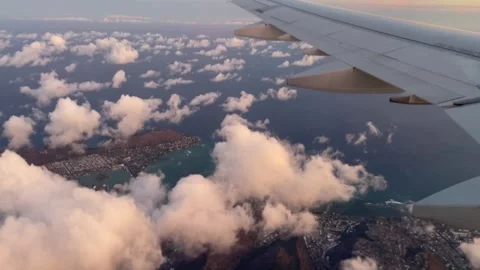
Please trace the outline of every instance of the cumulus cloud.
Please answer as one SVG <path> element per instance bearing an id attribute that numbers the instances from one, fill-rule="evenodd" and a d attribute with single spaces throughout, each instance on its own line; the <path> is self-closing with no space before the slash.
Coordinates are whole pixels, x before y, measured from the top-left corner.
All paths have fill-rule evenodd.
<path id="1" fill-rule="evenodd" d="M 177 74 L 184 75 L 190 73 L 192 70 L 192 64 L 190 63 L 185 63 L 177 61 L 176 61 L 173 63 L 168 65 L 168 67 L 170 71 L 171 74 Z"/>
<path id="2" fill-rule="evenodd" d="M 74 72 L 77 66 L 77 64 L 73 63 L 65 67 L 65 70 L 69 73 L 70 73 Z"/>
<path id="3" fill-rule="evenodd" d="M 192 84 L 193 82 L 192 80 L 188 80 L 181 78 L 172 78 L 174 79 L 169 79 L 163 82 L 161 85 L 165 87 L 166 90 L 168 90 L 172 88 L 174 86 L 179 85 L 183 85 Z"/>
<path id="4" fill-rule="evenodd" d="M 282 68 L 286 68 L 290 66 L 290 62 L 289 61 L 285 61 L 277 67 Z"/>
<path id="5" fill-rule="evenodd" d="M 288 57 L 292 56 L 288 53 L 285 53 L 281 51 L 278 50 L 274 52 L 271 55 L 271 57 L 276 58 L 280 58 Z"/>
<path id="6" fill-rule="evenodd" d="M 345 138 L 348 144 L 359 145 L 364 145 L 366 144 L 368 139 L 367 134 L 366 132 L 364 132 L 357 134 L 349 133 L 345 135 Z"/>
<path id="7" fill-rule="evenodd" d="M 232 38 L 218 38 L 214 41 L 217 43 L 222 43 L 228 48 L 240 48 L 245 46 L 246 45 L 246 41 L 242 39 L 236 38 L 238 37 L 234 37 Z"/>
<path id="8" fill-rule="evenodd" d="M 376 261 L 370 258 L 363 258 L 357 257 L 355 258 L 354 258 L 342 261 L 341 265 L 341 269 L 344 270 L 377 270 L 378 268 Z"/>
<path id="9" fill-rule="evenodd" d="M 45 140 L 45 142 L 49 147 L 54 148 L 68 146 L 72 144 L 81 143 L 92 137 L 99 127 L 101 118 L 100 114 L 96 111 L 90 108 L 90 104 L 86 103 L 79 105 L 74 101 L 68 98 L 64 98 L 58 100 L 55 110 L 48 115 L 49 119 L 49 123 L 45 127 L 45 132 L 49 135 Z"/>
<path id="10" fill-rule="evenodd" d="M 34 134 L 34 127 L 36 123 L 30 118 L 22 115 L 20 116 L 11 116 L 3 125 L 3 136 L 9 139 L 8 148 L 13 149 L 18 149 L 22 147 L 31 145 L 30 138 L 31 135 Z"/>
<path id="11" fill-rule="evenodd" d="M 368 123 L 367 121 L 367 125 L 366 123 L 369 133 L 370 134 L 377 137 L 381 137 L 383 135 L 381 131 L 372 123 L 374 122 L 369 121 Z"/>
<path id="12" fill-rule="evenodd" d="M 64 269 L 90 268 L 111 270 L 120 268 L 154 270 L 165 260 L 161 253 L 160 242 L 171 241 L 177 249 L 191 256 L 209 250 L 220 253 L 227 252 L 236 243 L 239 231 L 261 230 L 266 232 L 276 230 L 292 234 L 310 233 L 316 226 L 317 220 L 308 210 L 319 205 L 335 201 L 347 201 L 355 195 L 364 194 L 369 188 L 380 189 L 386 187 L 383 177 L 373 175 L 360 165 L 353 166 L 346 164 L 327 153 L 311 156 L 306 153 L 302 145 L 294 145 L 274 137 L 269 132 L 252 131 L 253 124 L 237 115 L 227 115 L 217 133 L 221 140 L 215 144 L 212 154 L 216 169 L 211 176 L 191 175 L 181 179 L 167 195 L 160 176 L 142 174 L 127 185 L 127 194 L 122 196 L 81 188 L 73 181 L 68 181 L 41 168 L 29 166 L 18 155 L 7 151 L 0 159 L 0 198 L 0 211 L 6 215 L 6 219 L 0 226 L 0 250 L 8 251 L 2 262 L 13 269 L 26 269 L 41 265 L 53 270 Z M 251 200 L 265 202 L 262 212 L 262 219 L 256 224 Z M 180 108 L 178 96 L 172 99 L 171 106 Z M 102 256 L 98 256 L 98 250 L 102 250 Z"/>
<path id="13" fill-rule="evenodd" d="M 20 33 L 16 35 L 16 38 L 19 39 L 27 39 L 34 40 L 38 38 L 38 34 L 34 33 Z"/>
<path id="14" fill-rule="evenodd" d="M 467 257 L 468 258 L 471 265 L 475 268 L 480 268 L 480 238 L 475 238 L 473 242 L 474 243 L 462 243 L 459 248 L 464 252 Z"/>
<path id="15" fill-rule="evenodd" d="M 224 73 L 219 73 L 219 74 L 210 80 L 213 82 L 220 82 L 230 80 L 232 80 L 238 77 L 238 74 L 236 73 L 230 73 L 222 74 Z"/>
<path id="16" fill-rule="evenodd" d="M 112 87 L 115 88 L 120 88 L 123 83 L 127 82 L 127 79 L 125 71 L 121 70 L 118 70 L 114 75 L 112 79 Z"/>
<path id="17" fill-rule="evenodd" d="M 285 83 L 285 79 L 279 78 L 278 77 L 274 79 L 272 79 L 267 77 L 263 77 L 262 76 L 261 81 L 265 82 L 269 82 L 273 83 L 277 85 L 281 85 Z"/>
<path id="18" fill-rule="evenodd" d="M 320 56 L 315 56 L 305 55 L 301 60 L 295 61 L 292 64 L 292 65 L 297 66 L 302 66 L 302 67 L 306 66 L 310 66 L 317 62 L 318 61 L 324 58 Z"/>
<path id="19" fill-rule="evenodd" d="M 256 100 L 255 96 L 244 91 L 242 91 L 240 97 L 228 97 L 225 102 L 222 106 L 226 112 L 231 112 L 238 111 L 243 113 L 248 112 L 250 108 Z"/>
<path id="20" fill-rule="evenodd" d="M 42 168 L 28 165 L 21 157 L 7 150 L 0 158 L 0 197 L 0 210 L 4 215 L 4 219 L 0 226 L 0 249 L 3 255 L 0 260 L 5 270 L 42 268 L 51 270 L 70 269 L 100 269 L 111 270 L 123 268 L 153 270 L 164 261 L 153 224 L 137 206 L 131 197 L 119 197 L 103 192 L 97 192 L 80 186 L 74 181 L 69 181 Z"/>
<path id="21" fill-rule="evenodd" d="M 204 106 L 212 104 L 222 95 L 218 92 L 210 92 L 208 93 L 202 94 L 197 96 L 190 101 L 189 105 L 192 106 Z"/>
<path id="22" fill-rule="evenodd" d="M 229 72 L 241 70 L 243 69 L 245 64 L 246 64 L 245 60 L 241 59 L 231 58 L 233 59 L 227 59 L 222 63 L 218 63 L 213 65 L 209 64 L 200 70 L 201 72 L 205 71 L 209 71 L 218 73 L 221 72 Z"/>
<path id="23" fill-rule="evenodd" d="M 207 179 L 200 175 L 192 175 L 180 180 L 168 196 L 169 204 L 160 209 L 158 225 L 161 230 L 161 235 L 180 246 L 189 254 L 196 254 L 205 251 L 206 246 L 211 247 L 213 251 L 222 253 L 227 251 L 237 242 L 237 233 L 242 229 L 248 230 L 254 222 L 247 209 L 240 206 L 232 207 L 227 204 L 222 189 L 215 183 Z"/>
<path id="24" fill-rule="evenodd" d="M 140 78 L 151 78 L 160 76 L 161 74 L 160 72 L 153 70 L 149 70 L 144 73 L 140 75 Z"/>
<path id="25" fill-rule="evenodd" d="M 385 188 L 386 183 L 383 177 L 370 174 L 362 165 L 349 165 L 344 163 L 332 156 L 328 152 L 313 156 L 306 156 L 303 145 L 292 145 L 263 133 L 256 131 L 251 131 L 242 121 L 238 121 L 238 116 L 230 120 L 228 115 L 222 124 L 222 128 L 218 133 L 221 137 L 225 138 L 227 142 L 218 143 L 212 154 L 217 161 L 217 168 L 214 176 L 220 179 L 228 179 L 229 189 L 235 194 L 229 194 L 237 199 L 256 198 L 269 198 L 272 202 L 281 203 L 291 209 L 300 209 L 304 207 L 311 207 L 331 201 L 347 201 L 357 194 L 364 194 L 369 188 L 380 189 Z M 302 196 L 292 196 L 292 194 L 302 194 Z"/>
<path id="26" fill-rule="evenodd" d="M 154 81 L 147 81 L 149 82 L 144 82 L 144 87 L 147 88 L 157 88 L 161 85 L 160 84 Z"/>
<path id="27" fill-rule="evenodd" d="M 23 86 L 20 88 L 20 92 L 31 96 L 35 98 L 39 104 L 44 105 L 49 104 L 51 100 L 56 98 L 63 97 L 70 95 L 76 92 L 97 91 L 109 87 L 112 83 L 101 83 L 93 81 L 89 81 L 80 83 L 69 83 L 64 79 L 58 78 L 58 74 L 54 71 L 48 73 L 41 73 L 38 83 L 40 87 L 36 89 L 32 89 L 27 86 Z"/>
<path id="28" fill-rule="evenodd" d="M 72 47 L 71 50 L 74 53 L 80 56 L 87 56 L 91 57 L 96 53 L 97 47 L 95 44 L 91 43 L 84 45 L 77 45 Z"/>
<path id="29" fill-rule="evenodd" d="M 117 64 L 126 64 L 134 62 L 139 56 L 139 53 L 133 48 L 128 40 L 123 40 L 119 41 L 118 39 L 112 37 L 108 37 L 110 38 L 97 39 L 95 43 L 91 43 L 84 45 L 78 45 L 71 48 L 72 52 L 78 55 L 86 55 L 91 57 L 98 52 L 102 52 L 106 61 L 110 63 Z"/>
<path id="30" fill-rule="evenodd" d="M 383 133 L 373 124 L 374 123 L 370 121 L 366 123 L 367 129 L 366 131 L 357 134 L 351 133 L 346 134 L 345 138 L 348 144 L 359 145 L 366 145 L 368 138 L 367 134 L 370 134 L 371 136 L 378 137 L 382 137 Z M 391 142 L 392 137 L 391 139 L 390 134 L 387 139 L 387 143 Z"/>
<path id="31" fill-rule="evenodd" d="M 201 51 L 196 53 L 196 54 L 213 57 L 218 56 L 224 53 L 225 52 L 227 52 L 227 48 L 225 46 L 221 45 L 217 45 L 214 49 L 206 51 L 207 50 L 201 50 Z"/>
<path id="32" fill-rule="evenodd" d="M 181 106 L 182 101 L 182 97 L 176 94 L 172 94 L 169 100 L 167 101 L 168 109 L 162 112 L 156 112 L 153 117 L 154 120 L 159 121 L 167 121 L 178 124 L 186 117 L 194 113 L 196 109 L 193 109 L 187 106 Z"/>
<path id="33" fill-rule="evenodd" d="M 307 211 L 301 211 L 297 213 L 294 213 L 282 204 L 278 204 L 274 205 L 269 202 L 264 208 L 262 214 L 262 218 L 264 223 L 263 225 L 265 232 L 272 232 L 280 230 L 285 230 L 293 235 L 302 235 L 307 234 L 311 232 L 316 228 L 318 224 L 316 219 L 314 215 Z"/>
<path id="34" fill-rule="evenodd" d="M 315 143 L 324 144 L 328 143 L 331 140 L 328 137 L 324 136 L 318 136 L 320 137 L 316 137 L 314 140 Z"/>
<path id="35" fill-rule="evenodd" d="M 206 48 L 210 46 L 211 44 L 209 40 L 207 39 L 203 39 L 199 40 L 189 40 L 189 41 L 186 46 L 188 48 Z"/>
<path id="36" fill-rule="evenodd" d="M 267 94 L 269 96 L 276 99 L 284 101 L 292 99 L 295 99 L 297 95 L 297 90 L 286 87 L 282 87 L 277 91 L 276 91 L 273 89 L 268 89 Z"/>
<path id="37" fill-rule="evenodd" d="M 51 56 L 62 52 L 66 50 L 66 42 L 61 36 L 50 34 L 46 34 L 44 37 L 45 41 L 36 41 L 30 44 L 24 45 L 21 51 L 18 51 L 11 55 L 10 54 L 0 57 L 0 66 L 13 66 L 18 68 L 29 65 L 32 66 L 44 66 L 52 61 Z"/>
<path id="38" fill-rule="evenodd" d="M 292 49 L 303 49 L 301 50 L 305 49 L 312 48 L 312 46 L 306 43 L 302 42 L 296 42 L 289 45 L 289 47 L 287 48 Z"/>
<path id="39" fill-rule="evenodd" d="M 1 51 L 10 46 L 10 42 L 11 41 L 7 40 L 0 39 L 0 51 Z"/>
<path id="40" fill-rule="evenodd" d="M 104 101 L 103 108 L 104 114 L 107 118 L 118 121 L 116 129 L 111 130 L 112 135 L 116 137 L 127 138 L 134 134 L 143 128 L 146 121 L 152 119 L 154 113 L 161 104 L 163 102 L 159 99 L 142 99 L 138 97 L 126 95 L 122 95 L 117 102 Z"/>

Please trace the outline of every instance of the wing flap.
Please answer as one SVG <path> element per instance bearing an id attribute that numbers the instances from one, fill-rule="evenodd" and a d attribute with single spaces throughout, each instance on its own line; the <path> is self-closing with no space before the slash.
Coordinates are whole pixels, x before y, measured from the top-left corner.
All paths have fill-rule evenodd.
<path id="1" fill-rule="evenodd" d="M 403 92 L 402 90 L 348 65 L 342 62 L 337 60 L 333 57 L 325 57 L 318 67 L 313 68 L 289 78 L 286 81 L 287 85 L 324 91 L 340 93 L 354 93 L 358 94 L 377 93 L 398 93 Z"/>

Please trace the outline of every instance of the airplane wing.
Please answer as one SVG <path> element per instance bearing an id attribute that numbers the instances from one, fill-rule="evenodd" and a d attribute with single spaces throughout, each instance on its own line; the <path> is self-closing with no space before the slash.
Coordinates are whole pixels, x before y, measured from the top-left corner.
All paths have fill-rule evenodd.
<path id="1" fill-rule="evenodd" d="M 379 16 L 321 5 L 292 0 L 233 0 L 234 3 L 260 18 L 261 22 L 238 29 L 234 32 L 238 36 L 269 40 L 290 41 L 303 41 L 312 45 L 313 49 L 305 50 L 305 54 L 325 56 L 315 67 L 285 80 L 288 85 L 325 91 L 362 94 L 367 93 L 387 93 L 391 95 L 390 102 L 409 104 L 431 104 L 443 107 L 450 117 L 480 144 L 480 33 L 452 29 Z M 474 214 L 480 217 L 480 201 L 476 200 L 471 204 L 464 204 L 462 188 L 452 188 L 448 194 L 451 199 L 443 204 L 438 202 L 436 198 L 445 198 L 444 193 L 413 205 L 413 214 L 420 217 L 430 218 L 453 225 L 458 225 L 458 216 L 450 214 L 458 206 L 469 206 L 464 215 Z M 467 218 L 463 221 L 480 230 L 480 223 Z M 446 208 L 452 201 L 460 201 L 454 208 Z M 466 182 L 480 183 L 480 176 Z M 432 212 L 437 207 L 438 211 Z"/>
<path id="2" fill-rule="evenodd" d="M 287 79 L 287 85 L 326 91 L 348 93 L 395 93 L 406 92 L 404 95 L 392 95 L 391 102 L 407 104 L 432 104 L 444 107 L 447 114 L 480 144 L 480 122 L 477 118 L 480 114 L 480 33 L 452 29 L 373 15 L 337 8 L 292 0 L 232 0 L 240 7 L 259 17 L 262 21 L 236 30 L 235 35 L 268 40 L 305 41 L 315 48 L 304 53 L 325 56 L 316 67 Z"/>

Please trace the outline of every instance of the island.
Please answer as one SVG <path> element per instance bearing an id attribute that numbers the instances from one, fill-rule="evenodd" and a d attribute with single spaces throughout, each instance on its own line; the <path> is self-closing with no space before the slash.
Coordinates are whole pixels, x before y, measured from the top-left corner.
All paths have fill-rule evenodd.
<path id="1" fill-rule="evenodd" d="M 55 173 L 70 179 L 75 179 L 81 176 L 94 174 L 97 175 L 104 175 L 109 171 L 120 169 L 125 169 L 132 177 L 136 177 L 149 164 L 170 152 L 191 147 L 200 143 L 200 138 L 192 136 L 187 136 L 175 131 L 165 129 L 149 131 L 134 135 L 126 140 L 119 140 L 110 142 L 95 148 L 88 148 L 82 153 L 73 152 L 69 147 L 53 149 L 43 148 L 22 148 L 16 152 L 30 164 L 38 166 L 44 166 L 49 170 Z M 0 150 L 1 154 L 5 150 Z"/>

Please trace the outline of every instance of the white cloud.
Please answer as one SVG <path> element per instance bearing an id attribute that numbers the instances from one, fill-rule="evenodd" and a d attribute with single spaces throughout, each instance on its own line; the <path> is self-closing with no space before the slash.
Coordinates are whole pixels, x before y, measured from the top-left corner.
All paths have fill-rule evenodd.
<path id="1" fill-rule="evenodd" d="M 10 46 L 10 42 L 11 41 L 7 40 L 0 39 L 0 51 L 1 51 Z"/>
<path id="2" fill-rule="evenodd" d="M 127 79 L 125 71 L 121 70 L 118 70 L 114 75 L 112 79 L 112 87 L 115 88 L 120 88 L 123 83 L 127 82 Z"/>
<path id="3" fill-rule="evenodd" d="M 104 101 L 103 108 L 104 114 L 107 118 L 118 121 L 116 129 L 111 132 L 116 137 L 128 138 L 143 128 L 146 121 L 152 119 L 153 114 L 162 103 L 161 99 L 142 99 L 134 96 L 122 95 L 117 102 Z"/>
<path id="4" fill-rule="evenodd" d="M 286 68 L 290 66 L 290 62 L 289 61 L 285 61 L 277 67 L 282 68 Z"/>
<path id="5" fill-rule="evenodd" d="M 202 94 L 197 96 L 190 101 L 189 105 L 192 106 L 204 106 L 212 104 L 222 95 L 218 92 L 210 92 L 208 93 Z"/>
<path id="6" fill-rule="evenodd" d="M 280 230 L 285 230 L 293 235 L 302 235 L 307 234 L 313 232 L 318 225 L 317 221 L 315 217 L 312 213 L 306 211 L 294 213 L 282 204 L 271 205 L 271 203 L 267 203 L 263 210 L 262 215 L 263 220 L 264 224 L 263 227 L 266 232 L 272 232 Z"/>
<path id="7" fill-rule="evenodd" d="M 302 42 L 298 43 L 300 42 L 296 42 L 289 45 L 289 47 L 287 48 L 292 49 L 303 49 L 301 50 L 305 49 L 312 48 L 312 46 L 306 43 Z"/>
<path id="8" fill-rule="evenodd" d="M 467 257 L 468 258 L 471 265 L 475 268 L 480 268 L 480 238 L 475 238 L 473 242 L 474 243 L 462 243 L 459 248 L 464 252 Z"/>
<path id="9" fill-rule="evenodd" d="M 161 85 L 160 84 L 154 81 L 147 81 L 149 82 L 144 82 L 144 88 L 157 88 Z"/>
<path id="10" fill-rule="evenodd" d="M 325 57 L 317 56 L 313 56 L 305 55 L 301 60 L 295 61 L 292 64 L 292 65 L 297 66 L 310 66 L 312 65 L 318 61 L 324 58 Z"/>
<path id="11" fill-rule="evenodd" d="M 176 94 L 172 94 L 170 98 L 167 102 L 168 108 L 166 111 L 154 113 L 153 119 L 157 121 L 167 121 L 178 124 L 186 117 L 196 112 L 196 110 L 186 106 L 181 107 L 182 97 Z"/>
<path id="12" fill-rule="evenodd" d="M 238 37 L 234 37 L 232 38 L 218 38 L 214 41 L 217 43 L 224 43 L 227 48 L 241 48 L 245 46 L 246 45 L 246 41 L 242 39 L 236 38 Z"/>
<path id="13" fill-rule="evenodd" d="M 97 91 L 106 88 L 110 87 L 111 83 L 101 83 L 93 81 L 89 81 L 80 83 L 69 83 L 64 79 L 59 79 L 58 74 L 54 71 L 48 73 L 41 73 L 39 82 L 40 87 L 36 89 L 32 89 L 27 86 L 23 86 L 20 88 L 20 92 L 31 96 L 35 98 L 39 104 L 44 105 L 49 104 L 52 99 L 67 96 L 72 94 L 76 92 L 93 91 Z"/>
<path id="14" fill-rule="evenodd" d="M 268 119 L 264 119 L 263 121 L 261 120 L 256 121 L 253 126 L 256 128 L 261 129 L 268 129 L 268 124 L 270 124 L 270 120 Z"/>
<path id="15" fill-rule="evenodd" d="M 228 97 L 225 102 L 222 106 L 226 112 L 231 112 L 238 111 L 243 113 L 248 112 L 250 108 L 256 100 L 255 96 L 244 91 L 242 91 L 240 97 Z"/>
<path id="16" fill-rule="evenodd" d="M 273 84 L 280 85 L 281 85 L 285 83 L 285 79 L 280 78 L 278 77 L 274 79 L 272 79 L 267 77 L 263 77 L 262 76 L 261 81 L 275 83 Z"/>
<path id="17" fill-rule="evenodd" d="M 219 74 L 210 80 L 213 82 L 220 82 L 230 80 L 232 80 L 238 77 L 238 74 L 236 73 L 230 73 L 222 74 L 224 73 L 219 73 Z"/>
<path id="18" fill-rule="evenodd" d="M 211 44 L 209 40 L 207 39 L 203 39 L 199 40 L 189 40 L 189 41 L 186 46 L 188 48 L 206 48 L 210 46 Z"/>
<path id="19" fill-rule="evenodd" d="M 104 192 L 96 192 L 90 189 L 79 187 L 75 181 L 69 181 L 40 167 L 31 166 L 15 153 L 7 151 L 0 158 L 0 197 L 0 211 L 5 216 L 0 226 L 0 250 L 2 250 L 2 263 L 4 269 L 48 269 L 52 270 L 71 269 L 117 269 L 121 268 L 154 270 L 164 261 L 159 244 L 155 227 L 130 197 L 120 197 Z"/>
<path id="20" fill-rule="evenodd" d="M 273 89 L 268 89 L 267 94 L 269 96 L 276 99 L 284 101 L 292 99 L 295 99 L 297 95 L 297 90 L 286 87 L 282 87 L 277 91 L 276 91 Z"/>
<path id="21" fill-rule="evenodd" d="M 346 139 L 348 144 L 359 145 L 366 145 L 368 138 L 366 132 L 363 132 L 356 135 L 354 134 L 346 134 Z"/>
<path id="22" fill-rule="evenodd" d="M 126 64 L 134 62 L 139 56 L 139 52 L 132 48 L 130 41 L 124 39 L 120 41 L 115 38 L 109 37 L 110 38 L 98 39 L 96 40 L 95 44 L 91 43 L 84 45 L 79 45 L 72 47 L 71 51 L 78 55 L 86 55 L 91 57 L 98 52 L 103 52 L 104 57 L 107 62 L 115 64 Z"/>
<path id="23" fill-rule="evenodd" d="M 245 60 L 241 59 L 231 58 L 233 59 L 227 59 L 222 63 L 218 63 L 213 65 L 209 64 L 207 65 L 202 69 L 199 71 L 209 71 L 218 73 L 221 72 L 229 72 L 241 70 L 243 69 L 245 64 L 246 64 Z"/>
<path id="24" fill-rule="evenodd" d="M 387 144 L 392 144 L 393 140 L 394 133 L 392 132 L 390 132 L 387 137 Z"/>
<path id="25" fill-rule="evenodd" d="M 34 40 L 38 38 L 38 34 L 34 33 L 20 33 L 16 35 L 16 38 L 19 39 L 27 39 Z"/>
<path id="26" fill-rule="evenodd" d="M 227 204 L 224 194 L 217 184 L 207 179 L 200 175 L 191 175 L 180 180 L 168 196 L 169 203 L 160 209 L 158 224 L 161 235 L 165 238 L 170 239 L 189 254 L 194 255 L 206 251 L 206 247 L 210 247 L 215 252 L 223 253 L 228 251 L 237 241 L 237 233 L 242 229 L 248 230 L 253 225 L 253 220 L 248 210 L 239 206 L 235 207 L 231 207 Z"/>
<path id="27" fill-rule="evenodd" d="M 383 177 L 370 174 L 362 165 L 348 165 L 333 157 L 327 152 L 320 155 L 307 156 L 302 145 L 292 145 L 264 133 L 250 130 L 241 117 L 228 115 L 225 119 L 218 134 L 226 140 L 215 145 L 212 155 L 217 161 L 216 170 L 213 177 L 226 184 L 230 198 L 234 201 L 239 201 L 250 198 L 268 198 L 271 202 L 286 205 L 290 210 L 314 207 L 331 201 L 347 201 L 357 194 L 364 194 L 369 188 L 380 189 L 385 188 L 386 183 Z M 300 197 L 294 194 L 303 194 Z M 299 180 L 302 184 L 298 184 Z"/>
<path id="28" fill-rule="evenodd" d="M 271 55 L 271 57 L 276 58 L 280 58 L 288 57 L 292 56 L 288 53 L 285 53 L 281 51 L 278 50 L 274 52 Z"/>
<path id="29" fill-rule="evenodd" d="M 201 50 L 201 51 L 196 53 L 196 54 L 213 57 L 216 56 L 218 56 L 225 52 L 227 52 L 227 48 L 225 46 L 221 45 L 217 45 L 214 49 L 206 51 L 207 50 Z"/>
<path id="30" fill-rule="evenodd" d="M 52 61 L 52 58 L 49 56 L 63 52 L 66 48 L 66 41 L 60 36 L 51 34 L 47 34 L 43 37 L 47 42 L 41 41 L 36 41 L 30 44 L 24 45 L 21 51 L 18 51 L 11 55 L 10 54 L 0 57 L 0 66 L 13 66 L 18 68 L 29 65 L 32 66 L 44 66 Z"/>
<path id="31" fill-rule="evenodd" d="M 31 119 L 32 117 L 35 121 L 40 122 L 38 121 L 43 121 L 47 120 L 47 116 L 44 112 L 37 108 L 33 107 L 32 108 Z"/>
<path id="32" fill-rule="evenodd" d="M 25 146 L 30 146 L 31 144 L 30 140 L 30 136 L 35 133 L 34 129 L 35 123 L 31 118 L 23 116 L 11 116 L 3 125 L 3 136 L 9 139 L 8 148 L 13 149 L 18 149 Z"/>
<path id="33" fill-rule="evenodd" d="M 86 103 L 79 105 L 74 101 L 68 98 L 64 98 L 58 100 L 55 110 L 49 114 L 49 122 L 45 127 L 45 132 L 50 136 L 45 139 L 45 143 L 52 148 L 62 147 L 77 143 L 82 143 L 86 140 L 92 137 L 100 125 L 100 115 L 97 111 L 90 109 L 90 104 Z"/>
<path id="34" fill-rule="evenodd" d="M 314 140 L 314 142 L 321 144 L 325 144 L 329 142 L 331 140 L 328 137 L 324 136 L 318 136 L 320 137 L 316 137 Z"/>
<path id="35" fill-rule="evenodd" d="M 91 57 L 96 53 L 97 47 L 95 44 L 91 43 L 84 45 L 77 45 L 72 47 L 71 50 L 74 53 L 80 56 L 85 55 Z"/>
<path id="36" fill-rule="evenodd" d="M 140 78 L 151 78 L 160 76 L 161 74 L 160 72 L 153 70 L 149 70 L 144 73 L 140 75 Z"/>
<path id="37" fill-rule="evenodd" d="M 171 74 L 177 74 L 184 75 L 190 73 L 192 70 L 192 64 L 190 63 L 185 63 L 177 61 L 176 61 L 173 63 L 168 65 L 168 67 L 170 71 Z"/>
<path id="38" fill-rule="evenodd" d="M 70 73 L 74 72 L 77 66 L 77 64 L 73 63 L 65 67 L 65 70 L 69 73 Z"/>
<path id="39" fill-rule="evenodd" d="M 179 51 L 176 51 L 175 54 L 176 56 L 180 56 L 183 55 L 183 52 Z"/>
<path id="40" fill-rule="evenodd" d="M 174 79 L 169 79 L 162 83 L 162 87 L 163 85 L 167 91 L 168 90 L 172 87 L 178 85 L 183 85 L 192 84 L 193 82 L 192 80 L 188 80 L 181 78 L 172 78 Z"/>
<path id="41" fill-rule="evenodd" d="M 126 186 L 131 195 L 122 196 L 81 188 L 73 181 L 68 181 L 41 168 L 29 166 L 18 155 L 7 151 L 0 160 L 0 197 L 5 199 L 0 201 L 0 211 L 6 215 L 6 219 L 0 226 L 0 250 L 7 250 L 12 254 L 5 263 L 15 269 L 41 265 L 53 270 L 82 268 L 109 269 L 121 268 L 153 270 L 165 259 L 161 256 L 160 242 L 171 240 L 175 249 L 192 255 L 209 250 L 221 253 L 228 252 L 237 241 L 239 231 L 259 230 L 264 231 L 278 230 L 293 234 L 309 233 L 316 225 L 316 220 L 307 210 L 333 201 L 347 201 L 355 195 L 363 194 L 370 188 L 378 189 L 386 187 L 383 177 L 371 175 L 362 165 L 351 166 L 325 153 L 313 156 L 307 155 L 302 145 L 294 145 L 271 136 L 269 132 L 261 132 L 250 129 L 254 124 L 236 115 L 227 115 L 217 133 L 221 140 L 215 144 L 212 156 L 216 164 L 214 173 L 208 177 L 193 175 L 181 178 L 165 199 L 165 189 L 161 183 L 161 177 L 143 174 Z M 267 202 L 267 207 L 262 210 L 263 218 L 256 225 L 250 199 Z M 168 106 L 180 108 L 180 97 L 176 96 Z"/>
<path id="42" fill-rule="evenodd" d="M 369 121 L 368 123 L 367 121 L 367 125 L 366 123 L 369 133 L 370 134 L 376 137 L 381 137 L 383 135 L 381 131 L 372 123 L 374 122 Z"/>
<path id="43" fill-rule="evenodd" d="M 341 269 L 344 270 L 377 270 L 378 268 L 376 261 L 371 258 L 363 258 L 358 257 L 346 260 L 345 260 L 341 262 Z"/>

